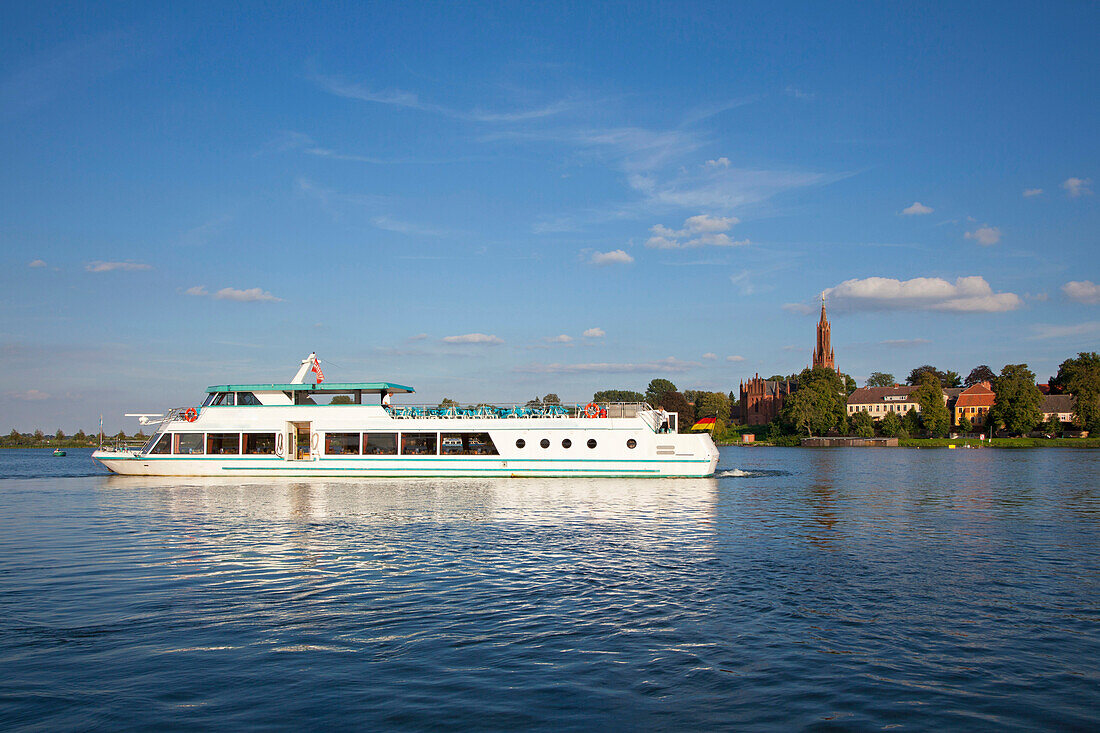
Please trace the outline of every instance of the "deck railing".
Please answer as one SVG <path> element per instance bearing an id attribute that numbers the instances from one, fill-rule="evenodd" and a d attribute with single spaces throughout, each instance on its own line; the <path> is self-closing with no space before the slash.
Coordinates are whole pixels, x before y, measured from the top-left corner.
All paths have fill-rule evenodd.
<path id="1" fill-rule="evenodd" d="M 590 403 L 570 405 L 550 404 L 546 405 L 482 404 L 471 406 L 403 405 L 388 406 L 386 410 L 394 419 L 458 419 L 487 418 L 491 419 L 570 418 L 592 417 L 603 418 L 631 418 L 652 408 L 646 403 Z"/>

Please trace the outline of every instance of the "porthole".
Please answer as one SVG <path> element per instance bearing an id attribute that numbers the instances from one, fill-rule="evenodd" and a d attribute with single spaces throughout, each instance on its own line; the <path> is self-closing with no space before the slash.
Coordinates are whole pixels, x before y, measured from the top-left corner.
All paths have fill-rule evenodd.
<path id="1" fill-rule="evenodd" d="M 595 439 L 589 439 L 587 442 L 587 446 L 591 449 L 593 449 L 596 447 L 597 443 Z"/>
<path id="2" fill-rule="evenodd" d="M 525 440 L 521 438 L 517 439 L 515 444 L 518 449 L 523 449 L 525 446 Z"/>
<path id="3" fill-rule="evenodd" d="M 572 443 L 570 439 L 567 438 L 562 440 L 562 447 L 566 449 L 570 448 Z"/>
<path id="4" fill-rule="evenodd" d="M 632 449 L 636 448 L 637 442 L 635 439 L 632 438 L 627 440 L 627 448 Z"/>
<path id="5" fill-rule="evenodd" d="M 549 447 L 550 443 L 551 442 L 547 439 L 545 438 L 540 441 L 540 446 L 545 449 Z"/>

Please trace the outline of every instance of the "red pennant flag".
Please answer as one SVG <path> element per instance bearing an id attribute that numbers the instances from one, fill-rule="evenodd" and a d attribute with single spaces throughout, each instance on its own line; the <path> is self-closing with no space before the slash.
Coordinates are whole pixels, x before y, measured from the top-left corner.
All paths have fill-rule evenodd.
<path id="1" fill-rule="evenodd" d="M 319 360 L 315 360 L 312 366 L 312 370 L 316 375 L 316 383 L 319 384 L 323 383 L 324 379 L 323 373 L 319 365 Z"/>

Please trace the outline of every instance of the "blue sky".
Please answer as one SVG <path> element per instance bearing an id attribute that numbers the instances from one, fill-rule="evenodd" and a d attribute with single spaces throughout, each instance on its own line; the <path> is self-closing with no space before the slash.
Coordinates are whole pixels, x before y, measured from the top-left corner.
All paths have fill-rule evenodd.
<path id="1" fill-rule="evenodd" d="M 892 5 L 793 3 L 543 4 L 268 4 L 4 5 L 0 12 L 0 343 L 6 367 L 0 390 L 0 429 L 92 429 L 102 412 L 108 429 L 135 429 L 120 413 L 192 404 L 210 383 L 287 380 L 307 353 L 317 351 L 331 380 L 393 380 L 415 386 L 421 399 L 508 401 L 551 392 L 579 401 L 601 388 L 641 389 L 656 376 L 682 387 L 731 390 L 746 376 L 799 371 L 810 360 L 819 294 L 827 291 L 838 366 L 860 379 L 876 369 L 902 376 L 923 362 L 965 373 L 978 364 L 1029 363 L 1043 380 L 1076 351 L 1100 349 L 1099 182 L 1100 7 L 1093 3 Z"/>

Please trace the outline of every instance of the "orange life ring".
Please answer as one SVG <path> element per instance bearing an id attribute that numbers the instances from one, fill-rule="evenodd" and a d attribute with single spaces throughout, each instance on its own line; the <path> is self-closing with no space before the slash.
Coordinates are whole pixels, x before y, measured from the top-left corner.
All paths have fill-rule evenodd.
<path id="1" fill-rule="evenodd" d="M 195 407 L 190 407 L 185 411 L 184 415 L 184 419 L 189 422 L 193 422 L 198 418 L 198 413 Z"/>
<path id="2" fill-rule="evenodd" d="M 599 414 L 599 406 L 595 402 L 591 402 L 586 405 L 584 412 L 586 418 L 596 418 Z"/>

